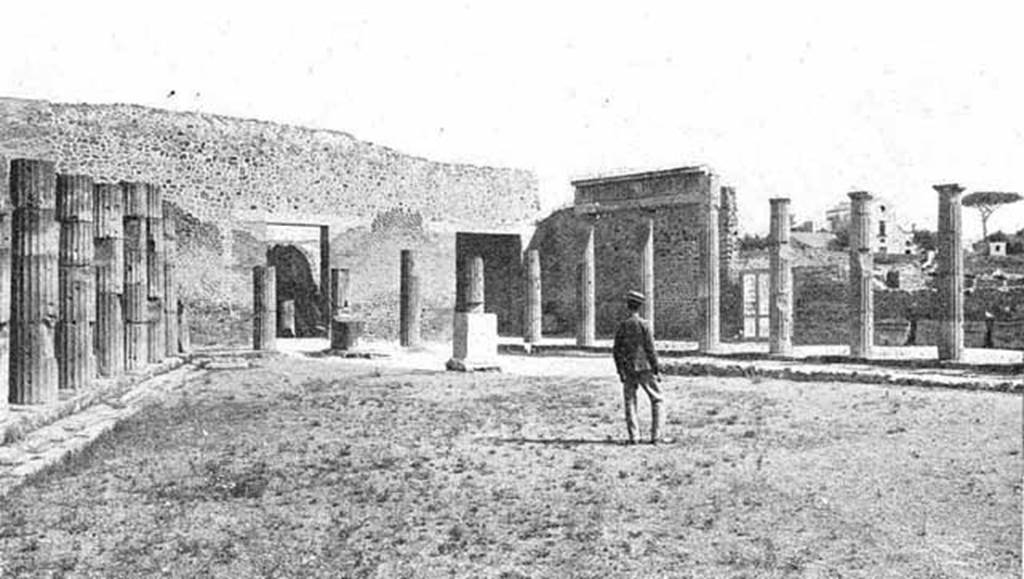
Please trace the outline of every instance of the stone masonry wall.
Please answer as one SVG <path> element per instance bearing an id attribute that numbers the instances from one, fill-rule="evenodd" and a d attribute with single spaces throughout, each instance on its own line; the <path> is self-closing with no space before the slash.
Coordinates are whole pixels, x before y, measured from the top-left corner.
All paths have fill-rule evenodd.
<path id="1" fill-rule="evenodd" d="M 0 156 L 54 159 L 60 172 L 88 174 L 98 181 L 140 180 L 159 184 L 174 212 L 181 242 L 175 260 L 184 285 L 181 296 L 194 308 L 211 310 L 193 319 L 202 328 L 243 327 L 251 308 L 250 267 L 261 251 L 247 251 L 236 259 L 238 231 L 254 220 L 305 221 L 312 219 L 331 226 L 331 238 L 359 239 L 358 245 L 341 248 L 349 263 L 397 263 L 398 256 L 375 254 L 396 244 L 378 237 L 374 221 L 398 213 L 414 217 L 423 236 L 446 238 L 444 261 L 454 261 L 453 231 L 463 228 L 499 231 L 516 229 L 538 218 L 539 202 L 535 175 L 523 170 L 435 162 L 359 140 L 345 133 L 207 114 L 169 111 L 130 105 L 53 104 L 47 102 L 0 98 Z M 397 287 L 375 287 L 393 276 L 352 280 L 362 297 L 373 300 L 397 292 Z M 391 309 L 397 316 L 397 304 L 368 304 L 381 328 L 370 324 L 370 333 L 389 334 Z M 424 302 L 449 312 L 455 303 L 450 289 L 443 295 L 424 295 Z M 453 287 L 453 279 L 425 283 L 425 288 Z M 245 332 L 234 331 L 232 335 L 211 338 L 245 340 Z M 203 342 L 203 331 L 193 337 Z"/>

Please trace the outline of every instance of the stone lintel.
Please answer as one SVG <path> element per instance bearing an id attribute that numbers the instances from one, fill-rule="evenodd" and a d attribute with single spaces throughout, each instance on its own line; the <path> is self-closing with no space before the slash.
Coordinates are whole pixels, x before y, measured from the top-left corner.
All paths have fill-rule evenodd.
<path id="1" fill-rule="evenodd" d="M 577 214 L 588 214 L 609 213 L 634 210 L 653 210 L 662 207 L 691 204 L 707 204 L 707 196 L 702 193 L 687 193 L 646 198 L 607 202 L 596 202 L 576 204 L 573 211 Z"/>

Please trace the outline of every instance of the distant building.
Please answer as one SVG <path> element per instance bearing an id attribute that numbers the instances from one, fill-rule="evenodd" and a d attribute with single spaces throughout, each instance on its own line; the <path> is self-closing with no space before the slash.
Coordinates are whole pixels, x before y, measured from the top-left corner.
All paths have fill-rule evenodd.
<path id="1" fill-rule="evenodd" d="M 991 257 L 1005 257 L 1007 254 L 1007 242 L 1003 241 L 981 241 L 974 244 L 973 247 L 974 252 L 983 255 Z"/>
<path id="2" fill-rule="evenodd" d="M 885 198 L 875 198 L 872 204 L 872 220 L 873 232 L 872 247 L 875 253 L 913 255 L 917 253 L 917 248 L 913 241 L 913 227 L 907 227 L 893 210 L 891 205 Z M 829 230 L 833 233 L 848 231 L 852 212 L 849 201 L 841 203 L 826 211 L 826 218 Z"/>

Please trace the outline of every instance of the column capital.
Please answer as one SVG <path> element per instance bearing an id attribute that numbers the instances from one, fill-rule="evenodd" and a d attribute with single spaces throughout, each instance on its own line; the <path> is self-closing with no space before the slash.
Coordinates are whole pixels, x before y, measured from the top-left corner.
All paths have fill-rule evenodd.
<path id="1" fill-rule="evenodd" d="M 790 198 L 784 197 L 778 197 L 769 199 L 770 205 L 782 205 L 790 203 Z"/>
<path id="2" fill-rule="evenodd" d="M 947 184 L 941 184 L 933 185 L 933 189 L 941 195 L 955 196 L 961 193 L 966 189 L 958 183 L 949 183 Z"/>
<path id="3" fill-rule="evenodd" d="M 849 198 L 854 201 L 870 201 L 874 198 L 871 193 L 866 191 L 854 191 L 848 193 Z"/>

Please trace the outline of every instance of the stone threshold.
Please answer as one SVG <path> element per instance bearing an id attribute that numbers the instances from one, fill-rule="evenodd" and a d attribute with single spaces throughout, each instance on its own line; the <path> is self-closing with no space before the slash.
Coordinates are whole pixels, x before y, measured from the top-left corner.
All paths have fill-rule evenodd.
<path id="1" fill-rule="evenodd" d="M 940 363 L 934 360 L 867 360 L 836 356 L 824 356 L 809 358 L 794 358 L 772 357 L 766 354 L 738 353 L 709 354 L 692 351 L 659 352 L 665 374 L 687 376 L 753 377 L 806 382 L 846 382 L 991 391 L 1014 393 L 1024 393 L 1024 365 L 979 365 Z M 498 349 L 502 354 L 545 356 L 581 355 L 586 356 L 611 356 L 610 346 L 579 347 L 563 344 L 545 345 L 501 344 Z"/>
<path id="2" fill-rule="evenodd" d="M 119 398 L 143 382 L 172 371 L 186 364 L 186 357 L 172 357 L 161 362 L 150 365 L 115 378 L 95 380 L 90 388 L 74 391 L 61 391 L 57 403 L 38 405 L 11 405 L 0 411 L 0 446 L 15 442 L 23 438 L 29 433 L 63 418 L 80 412 L 98 403 L 111 399 Z"/>

